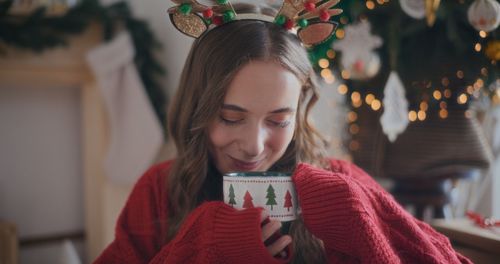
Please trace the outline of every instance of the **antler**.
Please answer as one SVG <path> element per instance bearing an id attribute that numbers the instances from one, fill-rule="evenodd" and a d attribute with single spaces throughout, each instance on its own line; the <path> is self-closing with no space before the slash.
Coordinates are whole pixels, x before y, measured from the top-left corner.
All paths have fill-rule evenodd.
<path id="1" fill-rule="evenodd" d="M 341 0 L 330 0 L 325 2 L 323 0 L 285 0 L 279 12 L 279 15 L 282 15 L 289 19 L 295 20 L 300 19 L 310 19 L 319 17 L 323 21 L 329 20 L 330 16 L 334 16 L 342 13 L 342 9 L 329 9 L 333 6 L 339 3 Z M 324 2 L 317 7 L 316 4 L 322 2 Z"/>
<path id="2" fill-rule="evenodd" d="M 226 18 L 230 20 L 234 18 L 235 14 L 233 7 L 227 0 L 226 3 L 220 4 L 219 1 L 208 1 L 210 5 L 202 4 L 195 0 L 171 0 L 178 5 L 167 10 L 173 23 L 176 28 L 183 33 L 196 38 L 202 35 L 207 30 L 210 23 L 219 24 Z M 204 18 L 198 14 L 202 13 Z"/>
<path id="3" fill-rule="evenodd" d="M 193 0 L 173 0 L 171 1 L 179 5 L 177 6 L 169 9 L 169 13 L 175 12 L 180 5 L 184 4 L 188 4 L 192 7 L 191 12 L 200 13 L 201 13 L 209 9 L 212 10 L 216 14 L 221 14 L 225 11 L 229 9 L 233 10 L 232 6 L 228 0 L 226 4 L 220 4 L 216 1 L 207 1 L 211 3 L 211 5 L 203 4 L 199 3 L 199 1 Z"/>
<path id="4" fill-rule="evenodd" d="M 327 20 L 332 16 L 335 16 L 340 14 L 344 11 L 341 9 L 329 9 L 334 6 L 340 2 L 340 0 L 331 0 L 322 4 L 312 11 L 308 11 L 308 12 L 300 16 L 299 19 L 311 19 L 319 17 L 322 21 Z M 323 15 L 326 19 L 326 14 L 328 14 L 328 19 L 323 20 Z M 319 1 L 314 1 L 317 2 Z"/>

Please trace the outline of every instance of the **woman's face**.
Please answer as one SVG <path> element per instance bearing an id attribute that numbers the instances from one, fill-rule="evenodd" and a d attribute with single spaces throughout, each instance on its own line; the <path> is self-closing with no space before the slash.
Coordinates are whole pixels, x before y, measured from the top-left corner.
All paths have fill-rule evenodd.
<path id="1" fill-rule="evenodd" d="M 210 152 L 218 170 L 222 173 L 233 171 L 266 171 L 283 155 L 292 139 L 295 128 L 296 113 L 301 89 L 301 83 L 295 75 L 278 64 L 272 62 L 254 61 L 247 64 L 238 72 L 228 88 L 221 110 L 209 126 Z"/>

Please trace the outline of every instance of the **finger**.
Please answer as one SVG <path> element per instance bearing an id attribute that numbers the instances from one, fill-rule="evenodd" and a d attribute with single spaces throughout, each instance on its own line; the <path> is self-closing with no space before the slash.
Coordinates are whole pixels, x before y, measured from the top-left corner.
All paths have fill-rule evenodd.
<path id="1" fill-rule="evenodd" d="M 271 220 L 269 223 L 265 224 L 262 228 L 262 240 L 263 242 L 267 240 L 269 238 L 277 231 L 281 228 L 281 222 L 275 220 Z"/>
<path id="2" fill-rule="evenodd" d="M 269 217 L 269 212 L 266 210 L 262 210 L 261 213 L 260 222 L 262 223 L 263 221 Z"/>
<path id="3" fill-rule="evenodd" d="M 281 237 L 275 242 L 271 245 L 267 247 L 268 252 L 273 256 L 274 256 L 281 252 L 292 242 L 292 238 L 288 235 L 285 235 Z"/>

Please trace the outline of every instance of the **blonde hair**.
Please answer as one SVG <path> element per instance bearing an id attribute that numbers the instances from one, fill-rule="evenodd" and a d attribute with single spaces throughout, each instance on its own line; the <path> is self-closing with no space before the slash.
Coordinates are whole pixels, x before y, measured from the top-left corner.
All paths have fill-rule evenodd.
<path id="1" fill-rule="evenodd" d="M 178 156 L 169 173 L 167 186 L 169 195 L 169 226 L 166 242 L 173 238 L 187 215 L 201 203 L 208 200 L 222 200 L 222 176 L 215 168 L 209 153 L 208 125 L 217 116 L 224 101 L 224 97 L 231 81 L 240 68 L 247 63 L 254 60 L 277 62 L 283 67 L 296 75 L 303 83 L 298 110 L 294 136 L 285 153 L 271 169 L 279 171 L 292 171 L 298 162 L 306 162 L 327 168 L 323 153 L 326 143 L 320 135 L 308 122 L 308 114 L 318 97 L 312 68 L 307 53 L 295 35 L 291 34 L 275 24 L 261 21 L 246 20 L 231 22 L 213 29 L 194 42 L 182 73 L 180 83 L 169 112 L 169 132 L 176 145 Z M 290 227 L 290 234 L 293 238 L 293 263 L 326 263 L 326 258 L 320 242 L 307 231 L 301 219 L 297 219 Z"/>

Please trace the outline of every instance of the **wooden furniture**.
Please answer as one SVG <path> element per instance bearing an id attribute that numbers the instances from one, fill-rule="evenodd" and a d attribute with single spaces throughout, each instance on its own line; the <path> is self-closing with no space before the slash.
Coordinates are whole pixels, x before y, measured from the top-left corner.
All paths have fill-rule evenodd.
<path id="1" fill-rule="evenodd" d="M 18 241 L 16 228 L 14 224 L 2 221 L 0 221 L 0 263 L 5 264 L 18 264 Z"/>
<path id="2" fill-rule="evenodd" d="M 475 263 L 483 264 L 495 263 L 499 263 L 500 257 L 500 228 L 497 228 L 497 232 L 490 230 L 481 228 L 477 226 L 468 219 L 458 219 L 446 220 L 440 219 L 432 222 L 431 224 L 435 229 L 448 237 L 457 251 L 471 259 Z"/>

